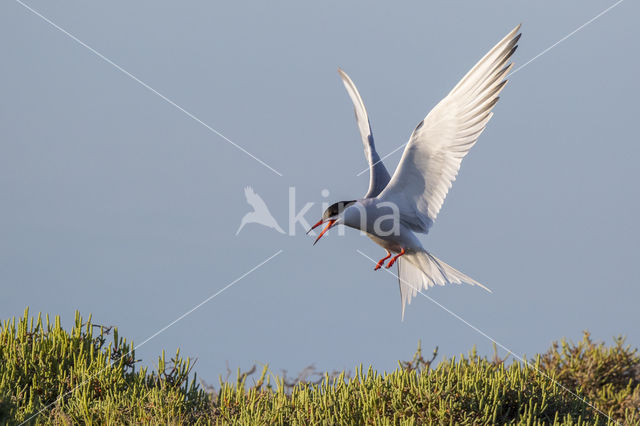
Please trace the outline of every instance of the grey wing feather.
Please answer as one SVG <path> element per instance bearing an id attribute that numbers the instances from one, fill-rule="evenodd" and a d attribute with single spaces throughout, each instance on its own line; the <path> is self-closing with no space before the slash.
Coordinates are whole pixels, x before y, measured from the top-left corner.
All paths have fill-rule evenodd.
<path id="1" fill-rule="evenodd" d="M 368 191 L 363 198 L 372 198 L 377 196 L 387 185 L 390 180 L 390 175 L 376 151 L 373 137 L 367 112 L 362 99 L 356 87 L 351 79 L 344 71 L 339 68 L 338 70 L 347 91 L 353 103 L 356 119 L 364 147 L 365 155 L 369 165 L 370 171 L 370 181 Z"/>

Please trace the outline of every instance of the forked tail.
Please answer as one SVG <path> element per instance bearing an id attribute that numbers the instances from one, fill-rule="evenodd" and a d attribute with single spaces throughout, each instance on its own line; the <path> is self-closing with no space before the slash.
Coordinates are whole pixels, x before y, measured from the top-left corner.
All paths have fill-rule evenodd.
<path id="1" fill-rule="evenodd" d="M 398 259 L 398 270 L 399 284 L 402 307 L 402 319 L 404 318 L 405 306 L 411 303 L 412 298 L 416 296 L 418 292 L 436 285 L 455 284 L 459 284 L 466 283 L 472 285 L 476 285 L 490 292 L 492 291 L 473 279 L 445 263 L 426 251 L 416 251 L 407 253 Z"/>

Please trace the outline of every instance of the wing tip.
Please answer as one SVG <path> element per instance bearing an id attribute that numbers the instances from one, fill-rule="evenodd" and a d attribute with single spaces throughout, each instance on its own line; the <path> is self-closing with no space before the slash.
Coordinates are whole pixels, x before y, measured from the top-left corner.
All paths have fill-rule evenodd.
<path id="1" fill-rule="evenodd" d="M 483 285 L 476 281 L 474 283 L 478 286 L 486 291 L 491 294 L 493 294 L 493 291 L 489 288 Z"/>
<path id="2" fill-rule="evenodd" d="M 347 73 L 340 67 L 339 68 L 338 66 L 337 71 L 343 81 L 348 81 L 350 82 L 351 80 Z"/>
<path id="3" fill-rule="evenodd" d="M 513 39 L 513 42 L 514 44 L 518 42 L 522 36 L 522 33 L 518 33 Z"/>
<path id="4" fill-rule="evenodd" d="M 493 294 L 493 291 L 489 288 L 477 281 L 472 278 L 467 276 L 468 280 L 466 280 L 467 283 L 473 286 L 477 286 L 483 289 L 489 293 Z"/>
<path id="5" fill-rule="evenodd" d="M 510 34 L 516 33 L 520 30 L 522 26 L 522 22 L 520 22 L 511 32 Z"/>

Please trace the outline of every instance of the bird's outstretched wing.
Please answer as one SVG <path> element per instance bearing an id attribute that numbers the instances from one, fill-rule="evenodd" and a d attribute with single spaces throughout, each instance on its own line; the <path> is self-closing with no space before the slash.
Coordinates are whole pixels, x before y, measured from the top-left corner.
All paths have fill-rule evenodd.
<path id="1" fill-rule="evenodd" d="M 376 151 L 367 112 L 363 101 L 356 87 L 351 79 L 344 71 L 339 68 L 338 70 L 347 91 L 354 105 L 355 116 L 362 139 L 366 158 L 368 162 L 370 170 L 370 181 L 368 190 L 364 198 L 372 198 L 377 196 L 386 186 L 390 179 L 390 175 Z"/>
<path id="2" fill-rule="evenodd" d="M 473 67 L 441 102 L 437 104 L 413 132 L 397 168 L 390 182 L 378 198 L 396 203 L 400 210 L 401 222 L 416 232 L 426 233 L 435 220 L 449 190 L 456 177 L 462 160 L 475 143 L 493 114 L 491 111 L 499 99 L 498 95 L 506 83 L 505 78 L 513 64 L 506 64 L 515 51 L 520 37 L 518 25 Z"/>

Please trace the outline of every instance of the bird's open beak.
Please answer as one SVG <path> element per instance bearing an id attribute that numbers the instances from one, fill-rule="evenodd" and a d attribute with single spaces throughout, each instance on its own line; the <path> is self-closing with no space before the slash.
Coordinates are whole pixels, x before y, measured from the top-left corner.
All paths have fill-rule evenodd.
<path id="1" fill-rule="evenodd" d="M 328 220 L 327 223 L 326 227 L 323 229 L 314 242 L 313 246 L 314 245 L 318 242 L 323 235 L 336 224 L 337 220 Z M 320 225 L 324 223 L 323 220 L 321 220 L 313 226 L 308 232 L 309 232 L 314 229 Z"/>
<path id="2" fill-rule="evenodd" d="M 313 230 L 322 224 L 325 221 L 322 219 L 320 219 L 317 223 L 310 228 L 306 233 L 307 235 Z"/>

